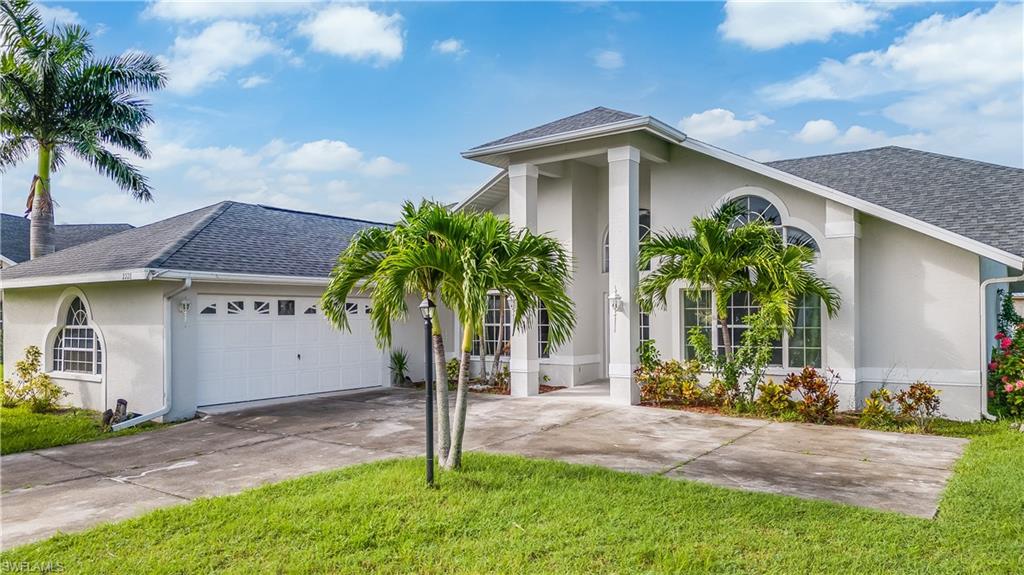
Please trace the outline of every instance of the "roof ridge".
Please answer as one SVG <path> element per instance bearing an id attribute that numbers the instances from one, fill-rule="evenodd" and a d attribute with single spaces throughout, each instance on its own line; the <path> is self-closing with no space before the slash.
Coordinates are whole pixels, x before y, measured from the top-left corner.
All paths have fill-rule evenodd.
<path id="1" fill-rule="evenodd" d="M 379 221 L 328 214 L 280 207 L 263 204 L 241 204 L 243 205 L 251 205 L 266 209 L 291 213 L 322 217 L 356 222 L 393 226 L 393 223 L 383 222 Z"/>
<path id="2" fill-rule="evenodd" d="M 209 214 L 207 214 L 194 223 L 190 229 L 176 241 L 172 243 L 158 253 L 151 261 L 148 267 L 159 267 L 166 261 L 187 244 L 200 232 L 211 223 L 219 217 L 230 207 L 236 202 L 226 200 L 205 208 L 206 209 L 213 208 Z"/>

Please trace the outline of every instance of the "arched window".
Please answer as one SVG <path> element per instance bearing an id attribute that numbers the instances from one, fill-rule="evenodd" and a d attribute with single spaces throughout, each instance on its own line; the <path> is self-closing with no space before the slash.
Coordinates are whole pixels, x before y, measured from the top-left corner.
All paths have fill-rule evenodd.
<path id="1" fill-rule="evenodd" d="M 651 230 L 651 218 L 649 209 L 641 209 L 639 215 L 638 233 L 640 242 L 645 240 L 650 236 Z M 610 259 L 609 240 L 609 231 L 606 229 L 603 240 L 602 255 L 602 273 L 607 273 L 609 270 Z M 650 270 L 649 265 L 643 270 Z"/>
<path id="2" fill-rule="evenodd" d="M 808 247 L 815 253 L 819 253 L 819 247 L 811 235 L 799 228 L 783 224 L 780 212 L 771 202 L 764 198 L 757 196 L 747 195 L 736 198 L 730 202 L 743 208 L 744 212 L 734 219 L 732 226 L 737 227 L 752 221 L 762 220 L 776 228 L 782 236 L 785 243 L 789 245 L 800 245 Z"/>
<path id="3" fill-rule="evenodd" d="M 53 370 L 61 372 L 70 372 L 92 374 L 103 374 L 103 355 L 101 345 L 94 329 L 89 323 L 88 313 L 82 300 L 78 297 L 74 297 L 68 307 L 63 327 L 58 332 L 53 345 Z"/>

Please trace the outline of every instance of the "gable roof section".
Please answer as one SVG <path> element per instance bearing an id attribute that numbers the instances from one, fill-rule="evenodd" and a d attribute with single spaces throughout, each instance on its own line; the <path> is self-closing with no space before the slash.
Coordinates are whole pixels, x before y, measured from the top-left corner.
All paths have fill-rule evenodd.
<path id="1" fill-rule="evenodd" d="M 24 217 L 10 214 L 0 214 L 0 256 L 16 264 L 30 259 L 30 220 Z M 59 224 L 54 227 L 55 237 L 55 250 L 61 250 L 133 228 L 130 224 Z"/>
<path id="2" fill-rule="evenodd" d="M 347 218 L 225 201 L 23 263 L 3 270 L 2 277 L 6 280 L 43 276 L 56 276 L 137 269 L 170 270 L 238 274 L 324 278 L 328 276 L 338 255 L 357 232 L 367 227 L 389 225 Z"/>
<path id="3" fill-rule="evenodd" d="M 771 162 L 768 166 L 826 186 L 1019 256 L 1024 257 L 1024 170 L 895 146 L 867 150 Z"/>
<path id="4" fill-rule="evenodd" d="M 603 107 L 597 107 L 587 111 L 560 119 L 477 146 L 469 150 L 470 152 L 507 144 L 517 143 L 540 138 L 559 135 L 640 118 L 639 115 Z"/>

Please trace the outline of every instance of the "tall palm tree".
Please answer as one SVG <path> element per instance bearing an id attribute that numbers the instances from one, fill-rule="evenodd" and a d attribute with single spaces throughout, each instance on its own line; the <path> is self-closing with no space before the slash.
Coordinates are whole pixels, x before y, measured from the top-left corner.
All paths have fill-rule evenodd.
<path id="1" fill-rule="evenodd" d="M 54 251 L 54 217 L 50 174 L 60 169 L 68 152 L 81 159 L 140 201 L 151 201 L 152 193 L 146 177 L 117 150 L 128 152 L 140 158 L 149 158 L 149 150 L 140 132 L 151 122 L 148 103 L 138 98 L 137 93 L 158 90 L 166 84 L 166 76 L 160 63 L 152 56 L 137 52 L 127 52 L 118 56 L 94 60 L 88 32 L 79 25 L 55 25 L 47 31 L 38 12 L 28 0 L 0 0 L 0 38 L 3 48 L 0 64 L 0 107 L 3 111 L 0 121 L 0 170 L 23 161 L 34 149 L 37 153 L 37 170 L 31 185 L 27 207 L 31 211 L 30 254 L 33 259 Z"/>
<path id="2" fill-rule="evenodd" d="M 371 299 L 371 321 L 378 344 L 382 347 L 390 346 L 392 322 L 404 320 L 408 313 L 405 295 L 412 294 L 424 299 L 431 298 L 437 302 L 443 271 L 429 266 L 407 271 L 397 268 L 391 262 L 405 258 L 408 252 L 415 250 L 436 251 L 440 249 L 429 230 L 432 223 L 447 216 L 449 210 L 435 203 L 423 202 L 418 206 L 406 201 L 402 207 L 401 219 L 393 229 L 367 228 L 358 233 L 339 257 L 321 301 L 325 316 L 341 329 L 350 329 L 345 302 L 353 295 L 369 295 Z M 432 318 L 432 334 L 434 370 L 437 380 L 436 390 L 441 460 L 447 457 L 450 444 L 450 426 L 449 395 L 445 362 L 445 348 L 439 313 Z M 402 273 L 398 278 L 388 274 Z M 442 254 L 433 254 L 440 259 Z"/>
<path id="3" fill-rule="evenodd" d="M 452 470 L 460 467 L 468 401 L 469 362 L 474 336 L 486 313 L 488 295 L 494 291 L 506 294 L 516 302 L 511 323 L 515 329 L 529 329 L 541 305 L 547 306 L 550 345 L 559 345 L 569 339 L 575 322 L 574 304 L 565 291 L 571 277 L 570 257 L 557 240 L 525 230 L 516 230 L 508 220 L 490 213 L 476 214 L 449 212 L 442 217 L 420 220 L 434 240 L 431 245 L 420 245 L 382 263 L 381 281 L 374 288 L 386 294 L 398 293 L 406 275 L 426 269 L 442 272 L 439 291 L 444 302 L 454 310 L 463 328 L 459 357 L 460 363 L 449 454 L 442 461 L 442 466 Z"/>
<path id="4" fill-rule="evenodd" d="M 715 315 L 720 328 L 726 358 L 731 360 L 733 356 L 733 344 L 728 325 L 728 302 L 731 296 L 747 286 L 751 268 L 758 266 L 766 256 L 762 247 L 772 241 L 777 234 L 770 226 L 758 220 L 741 226 L 735 225 L 737 218 L 743 214 L 743 209 L 735 203 L 725 203 L 707 216 L 695 216 L 691 221 L 691 234 L 665 233 L 652 233 L 641 245 L 637 264 L 640 269 L 647 269 L 653 259 L 660 258 L 660 265 L 648 273 L 638 284 L 638 305 L 648 313 L 656 306 L 666 307 L 668 288 L 677 281 L 683 281 L 694 299 L 700 299 L 702 289 L 711 290 L 715 306 Z"/>

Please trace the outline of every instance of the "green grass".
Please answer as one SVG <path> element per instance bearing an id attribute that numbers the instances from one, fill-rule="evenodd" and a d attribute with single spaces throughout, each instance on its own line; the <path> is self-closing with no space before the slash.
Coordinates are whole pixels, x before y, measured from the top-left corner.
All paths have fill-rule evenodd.
<path id="1" fill-rule="evenodd" d="M 469 454 L 463 472 L 441 474 L 439 490 L 422 486 L 422 461 L 408 459 L 357 466 L 259 488 L 236 496 L 207 499 L 73 535 L 63 535 L 0 555 L 0 563 L 58 564 L 74 573 L 361 573 L 365 572 L 428 573 L 618 572 L 623 573 L 1022 573 L 1024 562 L 1024 435 L 1002 424 L 942 425 L 939 432 L 973 437 L 945 493 L 938 518 L 934 520 L 780 496 L 733 491 L 696 483 L 612 472 L 603 469 L 495 455 Z"/>
<path id="2" fill-rule="evenodd" d="M 33 413 L 22 407 L 16 408 L 0 408 L 0 454 L 6 455 L 26 451 L 90 441 L 98 439 L 133 434 L 160 426 L 154 423 L 146 423 L 117 432 L 103 432 L 99 413 L 82 409 L 67 409 L 52 413 Z"/>

